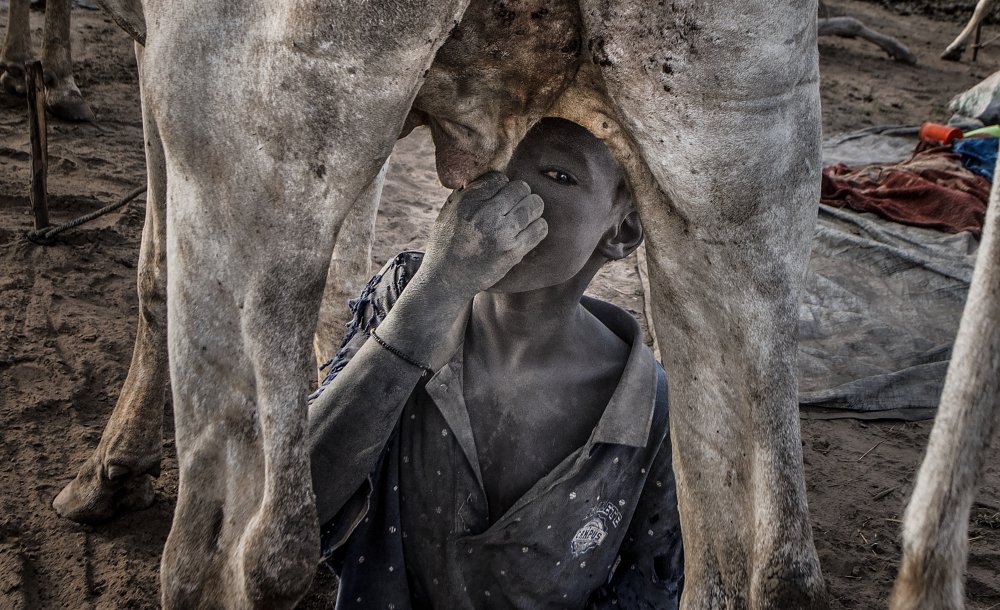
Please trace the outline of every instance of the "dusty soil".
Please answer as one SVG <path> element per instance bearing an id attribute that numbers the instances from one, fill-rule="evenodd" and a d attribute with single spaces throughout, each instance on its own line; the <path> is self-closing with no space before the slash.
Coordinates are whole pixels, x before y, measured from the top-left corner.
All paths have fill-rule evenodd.
<path id="1" fill-rule="evenodd" d="M 867 1 L 881 6 L 903 16 L 919 15 L 945 21 L 961 22 L 964 26 L 972 16 L 976 3 L 965 0 L 867 0 Z M 985 21 L 987 25 L 995 24 L 1000 13 L 1000 6 L 993 5 L 990 10 Z M 956 34 L 961 29 L 957 28 Z"/>
<path id="2" fill-rule="evenodd" d="M 130 357 L 137 310 L 135 290 L 136 263 L 144 210 L 141 201 L 65 236 L 55 247 L 36 247 L 22 236 L 32 223 L 28 208 L 28 143 L 24 100 L 0 96 L 0 465 L 0 608 L 148 608 L 158 603 L 158 557 L 168 530 L 177 487 L 169 400 L 166 405 L 163 473 L 157 483 L 157 504 L 103 526 L 81 526 L 59 519 L 50 508 L 50 501 L 95 446 L 124 379 Z M 899 557 L 899 519 L 923 451 L 931 423 L 802 421 L 803 443 L 814 533 L 835 608 L 884 608 Z M 828 134 L 876 124 L 910 124 L 947 118 L 946 101 L 997 68 L 1000 45 L 985 49 L 977 64 L 941 62 L 936 56 L 959 30 L 952 14 L 937 22 L 917 14 L 906 16 L 871 3 L 849 1 L 835 4 L 901 40 L 919 54 L 922 64 L 913 68 L 892 63 L 878 50 L 861 41 L 826 39 L 821 42 L 824 126 Z M 99 118 L 98 125 L 72 125 L 50 119 L 51 212 L 58 223 L 112 201 L 145 181 L 135 67 L 130 41 L 102 14 L 76 9 L 72 34 L 78 82 Z M 435 183 L 427 134 L 418 134 L 399 144 L 380 216 L 375 258 L 378 263 L 405 247 L 420 247 L 444 193 Z M 994 448 L 973 514 L 968 590 L 971 609 L 1000 608 L 1000 453 Z M 642 316 L 643 300 L 632 259 L 608 267 L 593 292 Z M 319 607 L 332 600 L 333 579 L 321 571 L 305 607 Z M 36 41 L 40 36 L 41 15 L 32 14 Z M 7 1 L 0 0 L 0 21 L 6 22 Z"/>

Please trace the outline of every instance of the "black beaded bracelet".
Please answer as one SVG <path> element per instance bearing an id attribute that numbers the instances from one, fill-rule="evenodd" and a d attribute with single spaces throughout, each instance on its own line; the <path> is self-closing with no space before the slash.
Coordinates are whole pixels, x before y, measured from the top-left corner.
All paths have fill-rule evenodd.
<path id="1" fill-rule="evenodd" d="M 377 343 L 388 351 L 401 359 L 407 363 L 422 369 L 422 377 L 425 377 L 429 375 L 433 372 L 428 365 L 421 363 L 388 343 L 376 334 L 374 327 L 369 332 L 369 336 L 373 338 Z"/>

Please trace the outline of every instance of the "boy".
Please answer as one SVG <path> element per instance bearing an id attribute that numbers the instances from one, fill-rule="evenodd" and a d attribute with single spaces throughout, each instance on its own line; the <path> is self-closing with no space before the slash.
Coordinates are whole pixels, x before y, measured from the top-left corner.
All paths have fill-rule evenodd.
<path id="1" fill-rule="evenodd" d="M 310 410 L 313 481 L 321 524 L 324 557 L 341 577 L 337 608 L 676 608 L 682 582 L 682 553 L 667 423 L 666 381 L 628 312 L 582 294 L 603 263 L 627 256 L 642 242 L 642 227 L 621 173 L 605 145 L 582 127 L 562 119 L 544 119 L 519 144 L 504 174 L 490 173 L 452 194 L 434 225 L 426 255 L 405 252 L 389 263 L 352 305 L 355 315 L 350 332 Z"/>

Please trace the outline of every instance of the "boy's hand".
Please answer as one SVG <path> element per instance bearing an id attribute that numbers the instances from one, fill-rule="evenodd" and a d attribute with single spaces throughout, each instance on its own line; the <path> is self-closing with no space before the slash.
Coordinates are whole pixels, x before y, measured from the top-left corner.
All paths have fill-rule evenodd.
<path id="1" fill-rule="evenodd" d="M 457 298 L 469 300 L 478 292 L 495 284 L 548 234 L 546 222 L 541 216 L 544 206 L 541 197 L 531 193 L 528 185 L 522 181 L 511 182 L 503 173 L 491 172 L 478 178 L 462 189 L 453 191 L 439 214 L 431 233 L 422 271 L 426 268 L 442 288 Z"/>

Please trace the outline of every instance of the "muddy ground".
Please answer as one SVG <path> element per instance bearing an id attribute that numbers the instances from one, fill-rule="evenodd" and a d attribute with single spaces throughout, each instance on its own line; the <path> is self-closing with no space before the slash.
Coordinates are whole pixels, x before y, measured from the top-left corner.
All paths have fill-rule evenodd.
<path id="1" fill-rule="evenodd" d="M 28 208 L 28 141 L 24 100 L 0 94 L 0 550 L 0 608 L 148 608 L 158 604 L 158 558 L 168 530 L 177 487 L 169 400 L 165 400 L 164 466 L 154 507 L 101 526 L 82 526 L 59 519 L 50 508 L 51 500 L 97 443 L 127 371 L 136 319 L 136 263 L 144 210 L 141 201 L 72 233 L 50 248 L 33 245 L 22 236 L 32 223 Z M 899 555 L 899 521 L 931 423 L 802 421 L 807 481 L 815 538 L 835 608 L 884 608 Z M 933 3 L 912 2 L 900 12 L 872 3 L 844 1 L 832 3 L 909 45 L 922 62 L 914 67 L 898 65 L 861 40 L 821 40 L 824 127 L 828 134 L 878 124 L 910 124 L 947 118 L 946 100 L 998 68 L 1000 45 L 987 48 L 976 63 L 944 63 L 936 57 L 959 30 L 956 13 L 937 14 L 935 21 L 915 10 Z M 131 43 L 103 14 L 75 9 L 72 33 L 78 82 L 100 120 L 96 125 L 73 125 L 50 119 L 50 190 L 53 221 L 58 223 L 112 201 L 145 181 L 137 81 Z M 428 136 L 419 132 L 398 145 L 378 224 L 377 264 L 404 247 L 419 247 L 444 196 L 434 177 Z M 1000 453 L 994 448 L 973 515 L 968 591 L 971 609 L 1000 608 Z M 632 259 L 608 267 L 593 292 L 642 316 L 642 295 Z M 333 598 L 334 580 L 321 572 L 304 606 L 321 607 Z M 41 14 L 32 14 L 35 40 L 40 38 Z M 7 0 L 0 0 L 0 23 L 6 23 Z M 984 39 L 1000 33 L 989 25 Z"/>

